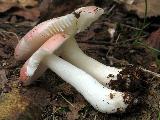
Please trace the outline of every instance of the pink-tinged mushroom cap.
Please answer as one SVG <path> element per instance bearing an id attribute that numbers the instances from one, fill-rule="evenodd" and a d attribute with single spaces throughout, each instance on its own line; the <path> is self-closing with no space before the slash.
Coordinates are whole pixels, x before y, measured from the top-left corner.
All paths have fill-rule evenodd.
<path id="1" fill-rule="evenodd" d="M 71 38 L 72 37 L 77 33 L 87 28 L 91 23 L 95 21 L 103 14 L 104 10 L 101 8 L 94 6 L 86 6 L 88 7 L 83 7 L 76 10 L 73 13 L 46 21 L 36 26 L 23 37 L 18 44 L 15 50 L 15 58 L 18 60 L 27 60 L 21 71 L 21 74 L 20 79 L 23 81 L 28 81 L 32 80 L 33 76 L 35 76 L 35 72 L 45 56 L 51 54 L 61 46 L 66 40 Z M 43 71 L 40 69 L 44 69 L 41 67 L 39 67 L 39 71 Z M 76 16 L 79 15 L 79 17 Z M 36 78 L 38 77 L 33 77 Z"/>
<path id="2" fill-rule="evenodd" d="M 18 60 L 25 60 L 29 58 L 41 45 L 54 35 L 58 33 L 64 33 L 68 34 L 72 36 L 73 35 L 74 37 L 74 34 L 82 31 L 87 28 L 90 24 L 98 19 L 104 12 L 105 11 L 101 8 L 94 6 L 86 6 L 88 7 L 83 7 L 76 10 L 72 13 L 67 15 L 56 18 L 43 22 L 36 26 L 23 37 L 18 44 L 15 50 L 15 58 Z M 78 14 L 78 18 L 77 16 Z"/>
<path id="3" fill-rule="evenodd" d="M 60 34 L 57 34 L 53 36 L 48 40 L 33 54 L 26 62 L 21 69 L 20 74 L 20 80 L 27 85 L 28 84 L 30 84 L 33 78 L 32 77 L 34 76 L 37 69 L 39 67 L 38 71 L 43 71 L 40 69 L 44 69 L 45 68 L 40 68 L 39 66 L 44 58 L 44 57 L 49 55 L 51 54 L 61 46 L 64 42 L 64 41 L 68 39 L 68 35 L 67 35 L 63 33 L 58 33 Z"/>
<path id="4" fill-rule="evenodd" d="M 15 57 L 17 60 L 21 60 L 28 59 L 34 52 L 35 51 L 46 41 L 52 36 L 51 34 L 47 34 L 46 31 L 48 30 L 46 30 L 50 24 L 50 22 L 48 21 L 46 21 L 36 26 L 25 35 L 20 41 L 15 49 Z"/>
<path id="5" fill-rule="evenodd" d="M 27 61 L 23 66 L 20 71 L 20 75 L 19 79 L 21 80 L 25 80 L 24 81 L 29 79 L 27 75 L 27 66 L 26 68 L 27 65 Z"/>
<path id="6" fill-rule="evenodd" d="M 61 26 L 60 27 L 61 23 L 61 21 L 59 24 L 59 20 L 58 18 L 55 18 L 48 20 L 39 24 L 36 26 L 25 35 L 20 41 L 15 49 L 15 54 L 14 54 L 16 59 L 19 60 L 25 60 L 29 58 L 33 53 L 49 39 L 53 36 L 60 33 L 65 33 Z M 68 24 L 64 24 L 66 25 L 65 28 L 67 25 L 69 26 Z M 62 17 L 61 19 L 63 19 Z"/>

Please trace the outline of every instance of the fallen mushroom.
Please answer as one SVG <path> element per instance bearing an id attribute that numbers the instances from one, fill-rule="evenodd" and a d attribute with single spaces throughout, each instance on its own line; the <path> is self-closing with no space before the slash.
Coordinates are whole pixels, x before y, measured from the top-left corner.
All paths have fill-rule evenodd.
<path id="1" fill-rule="evenodd" d="M 121 69 L 118 69 L 114 67 L 106 66 L 91 58 L 85 55 L 79 48 L 75 42 L 74 38 L 75 34 L 82 31 L 86 28 L 93 22 L 99 18 L 103 13 L 103 9 L 93 6 L 89 6 L 91 7 L 83 7 L 76 10 L 72 13 L 65 16 L 64 16 L 46 21 L 33 28 L 30 32 L 23 37 L 20 42 L 17 46 L 15 50 L 15 58 L 19 60 L 26 59 L 28 59 L 31 55 L 35 51 L 47 40 L 52 38 L 55 34 L 60 33 L 58 34 L 63 33 L 65 36 L 65 34 L 69 36 L 66 40 L 66 43 L 60 48 L 56 51 L 56 54 L 60 55 L 65 59 L 66 59 L 74 64 L 78 67 L 84 70 L 93 76 L 104 85 L 109 83 L 110 80 L 115 80 L 117 79 L 117 75 Z M 35 76 L 32 76 L 32 79 L 36 79 L 47 69 L 45 66 L 41 67 L 43 65 L 40 65 L 38 71 L 39 71 L 36 75 L 33 73 L 30 73 L 30 77 L 31 79 L 31 74 Z M 39 62 L 35 63 L 32 60 L 32 66 L 36 67 L 35 68 L 32 72 L 36 70 L 41 60 L 39 60 Z M 95 69 L 94 70 L 96 64 L 97 68 Z M 41 68 L 43 69 L 39 70 Z"/>
<path id="2" fill-rule="evenodd" d="M 86 29 L 89 25 L 98 19 L 104 12 L 104 10 L 98 7 L 94 6 L 89 6 L 87 7 L 83 7 L 76 10 L 72 13 L 61 17 L 51 19 L 41 23 L 35 27 L 24 36 L 20 41 L 15 50 L 15 58 L 18 60 L 22 60 L 27 59 L 45 42 L 54 35 L 58 33 L 63 33 L 69 35 L 70 37 L 75 36 L 76 33 L 81 32 Z"/>
<path id="3" fill-rule="evenodd" d="M 88 7 L 83 7 L 78 9 L 74 12 L 65 16 L 46 21 L 40 24 L 34 28 L 27 34 L 22 38 L 20 42 L 17 46 L 15 50 L 15 57 L 19 60 L 28 59 L 22 68 L 20 72 L 20 79 L 23 83 L 27 85 L 29 84 L 43 73 L 46 69 L 48 67 L 62 78 L 73 86 L 85 97 L 88 102 L 92 104 L 93 107 L 102 112 L 112 113 L 121 111 L 125 111 L 128 106 L 132 104 L 132 98 L 129 94 L 115 91 L 107 88 L 102 85 L 94 78 L 89 74 L 56 56 L 57 55 L 66 56 L 61 53 L 66 51 L 65 50 L 68 42 L 65 41 L 70 41 L 77 32 L 81 32 L 86 28 L 93 22 L 99 18 L 103 13 L 103 9 L 93 6 Z M 94 63 L 98 65 L 101 64 L 98 70 L 106 66 L 94 60 L 92 60 L 92 67 Z M 91 59 L 89 57 L 86 59 Z M 55 53 L 56 55 L 52 54 Z M 65 47 L 65 49 L 62 48 Z M 81 52 L 78 53 L 81 54 Z"/>
<path id="4" fill-rule="evenodd" d="M 125 110 L 132 101 L 132 97 L 129 94 L 115 91 L 107 88 L 102 85 L 95 79 L 91 76 L 85 72 L 69 63 L 53 54 L 52 55 L 52 51 L 54 51 L 55 47 L 53 48 L 54 43 L 55 41 L 58 45 L 59 41 L 62 41 L 64 37 L 61 36 L 61 34 L 58 34 L 53 37 L 56 37 L 58 41 L 59 40 L 58 42 L 55 40 L 51 39 L 44 43 L 30 58 L 25 64 L 21 70 L 20 76 L 20 80 L 21 78 L 25 84 L 29 84 L 30 83 L 32 79 L 28 78 L 29 76 L 33 76 L 32 74 L 35 69 L 33 65 L 33 63 L 39 62 L 41 59 L 41 62 L 53 71 L 58 75 L 64 80 L 70 84 L 78 90 L 93 107 L 101 112 L 105 112 L 109 113 L 120 112 L 125 111 Z"/>

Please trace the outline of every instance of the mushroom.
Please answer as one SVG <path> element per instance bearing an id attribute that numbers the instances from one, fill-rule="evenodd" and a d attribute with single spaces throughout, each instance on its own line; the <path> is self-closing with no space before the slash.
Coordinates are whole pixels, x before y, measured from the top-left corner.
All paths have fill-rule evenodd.
<path id="1" fill-rule="evenodd" d="M 47 67 L 48 67 L 64 80 L 70 84 L 80 93 L 84 96 L 84 97 L 94 108 L 103 113 L 107 113 L 124 112 L 129 105 L 131 105 L 132 101 L 132 96 L 127 93 L 118 92 L 114 90 L 112 90 L 106 87 L 101 84 L 94 78 L 90 75 L 84 71 L 78 68 L 66 61 L 60 58 L 53 54 L 47 57 L 43 60 L 43 64 L 47 65 Z"/>
<path id="2" fill-rule="evenodd" d="M 108 88 L 99 83 L 100 80 L 92 73 L 90 69 L 86 69 L 83 65 L 82 68 L 76 63 L 74 57 L 68 57 L 73 49 L 69 48 L 66 54 L 62 54 L 67 50 L 67 45 L 72 43 L 76 45 L 69 45 L 74 48 L 77 46 L 76 41 L 72 40 L 75 34 L 82 31 L 87 28 L 90 24 L 99 18 L 103 13 L 103 9 L 99 8 L 95 6 L 89 6 L 87 7 L 83 7 L 78 9 L 74 12 L 65 16 L 64 16 L 46 21 L 33 28 L 30 32 L 23 37 L 17 46 L 15 50 L 15 58 L 18 60 L 22 60 L 29 59 L 25 63 L 21 69 L 20 74 L 20 79 L 25 85 L 29 85 L 32 81 L 36 79 L 48 68 L 49 68 L 62 78 L 64 80 L 69 83 L 82 94 L 89 103 L 96 109 L 102 112 L 112 113 L 116 112 L 123 111 L 132 103 L 132 97 L 127 93 L 119 92 Z M 91 58 L 87 57 L 83 54 L 83 60 L 87 58 L 88 63 L 92 59 L 92 66 L 94 63 L 97 67 L 100 63 Z M 73 62 L 76 66 L 73 65 L 59 57 L 57 57 L 61 55 L 69 61 Z M 82 53 L 78 46 L 75 50 L 78 51 L 78 55 L 81 55 Z M 98 70 L 102 68 L 104 67 L 99 67 Z M 102 63 L 101 66 L 105 66 Z M 84 62 L 80 63 L 86 64 Z"/>
<path id="3" fill-rule="evenodd" d="M 109 113 L 120 112 L 125 111 L 125 110 L 131 102 L 132 98 L 129 94 L 125 93 L 119 92 L 109 89 L 101 84 L 94 78 L 90 75 L 82 70 L 78 68 L 66 61 L 51 53 L 57 48 L 55 47 L 60 46 L 63 41 L 67 37 L 61 34 L 57 34 L 43 44 L 28 60 L 24 65 L 21 70 L 20 75 L 20 79 L 24 81 L 22 82 L 26 84 L 30 84 L 33 79 L 34 78 L 29 78 L 35 75 L 32 74 L 37 72 L 33 72 L 37 67 L 33 66 L 38 64 L 41 62 L 53 71 L 58 75 L 64 80 L 73 86 L 77 91 L 81 93 L 85 98 L 93 107 L 101 112 L 105 113 Z"/>
<path id="4" fill-rule="evenodd" d="M 28 59 L 44 42 L 51 38 L 58 33 L 62 33 L 69 36 L 67 40 L 66 38 L 64 45 L 62 47 L 55 51 L 56 54 L 61 56 L 68 61 L 80 68 L 84 70 L 93 76 L 100 82 L 104 85 L 108 84 L 111 80 L 115 80 L 117 79 L 117 75 L 121 69 L 118 69 L 114 67 L 106 66 L 90 57 L 86 56 L 78 46 L 75 39 L 74 38 L 75 34 L 82 31 L 87 28 L 90 24 L 99 18 L 103 13 L 103 9 L 99 8 L 95 6 L 89 6 L 87 7 L 83 7 L 76 10 L 72 13 L 67 15 L 42 22 L 42 23 L 35 27 L 27 34 L 23 37 L 17 46 L 15 50 L 15 58 L 18 60 Z M 33 73 L 29 73 L 33 75 L 35 76 L 32 76 L 32 79 L 36 79 L 47 69 L 46 66 L 45 66 L 41 64 L 39 67 L 38 72 L 36 75 Z M 31 72 L 34 72 L 37 68 L 39 63 L 32 63 L 32 66 L 36 66 L 34 71 Z M 96 65 L 96 69 L 94 69 L 95 67 Z"/>
<path id="5" fill-rule="evenodd" d="M 118 75 L 121 70 L 122 72 L 122 69 L 117 69 L 119 68 L 107 66 L 88 56 L 80 49 L 75 39 L 73 37 L 64 43 L 62 48 L 63 50 L 60 55 L 66 60 L 79 68 L 85 71 L 91 75 L 95 78 L 102 84 L 106 86 L 107 85 L 108 86 L 111 80 L 117 80 L 117 73 Z"/>
<path id="6" fill-rule="evenodd" d="M 22 80 L 23 84 L 23 85 L 27 85 L 31 84 L 32 81 L 36 79 L 41 75 L 44 73 L 47 68 L 47 66 L 43 64 L 42 63 L 43 59 L 48 56 L 52 54 L 55 50 L 59 48 L 62 44 L 68 37 L 68 36 L 62 33 L 58 33 L 53 36 L 48 40 L 37 50 L 33 54 L 25 63 L 21 69 L 20 74 L 20 80 Z M 21 42 L 20 45 L 21 47 Z"/>

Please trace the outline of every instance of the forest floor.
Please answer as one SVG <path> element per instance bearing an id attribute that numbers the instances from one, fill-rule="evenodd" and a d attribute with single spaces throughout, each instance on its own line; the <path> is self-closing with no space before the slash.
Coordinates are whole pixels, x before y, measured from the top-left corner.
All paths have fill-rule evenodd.
<path id="1" fill-rule="evenodd" d="M 76 8 L 81 6 L 92 5 L 95 3 L 89 0 L 83 1 L 73 1 L 69 0 L 66 2 L 56 0 L 52 2 L 48 0 L 41 2 L 40 1 L 36 3 L 35 0 L 28 0 L 32 3 L 18 3 L 21 5 L 11 3 L 7 3 L 9 9 L 5 10 L 1 5 L 0 14 L 0 120 L 55 120 L 53 119 L 62 120 L 121 120 L 160 120 L 160 79 L 155 75 L 147 73 L 146 81 L 148 85 L 145 89 L 141 102 L 130 110 L 124 113 L 114 114 L 107 114 L 101 113 L 96 110 L 84 100 L 83 96 L 78 93 L 73 87 L 66 83 L 54 73 L 48 69 L 34 84 L 26 87 L 22 87 L 18 80 L 20 69 L 24 63 L 24 61 L 19 62 L 14 59 L 14 50 L 19 40 L 31 29 L 37 24 L 45 20 L 64 15 L 71 12 Z M 105 14 L 89 28 L 82 33 L 79 33 L 76 37 L 80 47 L 86 54 L 106 65 L 119 67 L 123 67 L 129 64 L 139 66 L 155 73 L 160 73 L 159 51 L 146 44 L 148 38 L 152 39 L 151 33 L 160 28 L 160 17 L 141 19 L 133 13 L 128 12 L 120 5 L 114 2 L 109 2 L 102 4 L 97 4 L 105 8 Z M 108 31 L 109 29 L 113 29 L 116 31 L 113 37 Z M 158 31 L 154 37 L 158 37 L 160 34 Z M 156 46 L 160 45 L 157 41 Z M 30 7 L 25 7 L 29 4 Z M 149 44 L 155 44 L 154 42 Z"/>

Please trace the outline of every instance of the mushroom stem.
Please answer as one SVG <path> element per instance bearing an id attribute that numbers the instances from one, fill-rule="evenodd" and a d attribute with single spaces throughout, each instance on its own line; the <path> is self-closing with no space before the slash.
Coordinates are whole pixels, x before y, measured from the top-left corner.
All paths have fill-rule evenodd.
<path id="1" fill-rule="evenodd" d="M 107 66 L 86 55 L 79 47 L 75 39 L 73 38 L 72 38 L 64 44 L 62 48 L 63 48 L 63 52 L 61 54 L 62 58 L 63 58 L 69 62 L 73 64 L 79 68 L 85 71 L 98 80 L 98 81 L 104 85 L 107 85 L 110 81 L 111 80 L 117 80 L 117 74 L 122 70 L 114 67 Z"/>
<path id="2" fill-rule="evenodd" d="M 125 110 L 128 106 L 129 105 L 131 100 L 131 96 L 130 95 L 126 93 L 118 92 L 114 90 L 109 89 L 98 82 L 98 81 L 88 74 L 80 69 L 74 66 L 68 62 L 53 54 L 53 55 L 48 56 L 43 60 L 43 64 L 47 65 L 47 66 L 64 80 L 73 86 L 77 91 L 81 93 L 84 97 L 93 107 L 101 112 L 106 113 L 113 113 L 121 111 L 125 111 Z"/>

